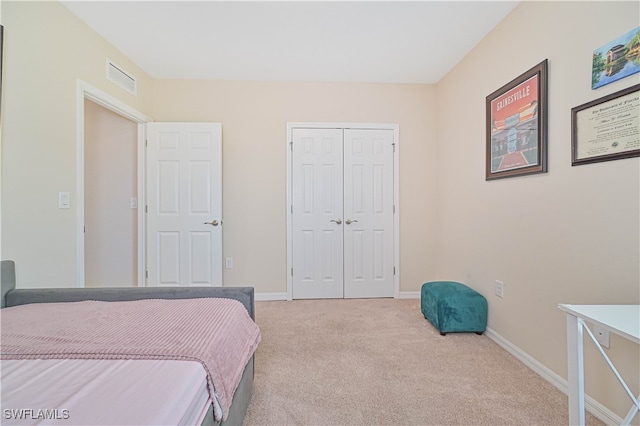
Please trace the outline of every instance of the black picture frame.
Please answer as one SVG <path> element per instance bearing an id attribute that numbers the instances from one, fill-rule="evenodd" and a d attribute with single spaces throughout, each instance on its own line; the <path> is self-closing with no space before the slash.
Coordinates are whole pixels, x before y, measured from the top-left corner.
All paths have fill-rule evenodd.
<path id="1" fill-rule="evenodd" d="M 541 62 L 492 93 L 486 97 L 486 167 L 485 180 L 491 180 L 547 172 L 547 115 L 548 59 Z"/>
<path id="2" fill-rule="evenodd" d="M 575 107 L 571 109 L 572 166 L 636 157 L 640 156 L 640 83 Z"/>

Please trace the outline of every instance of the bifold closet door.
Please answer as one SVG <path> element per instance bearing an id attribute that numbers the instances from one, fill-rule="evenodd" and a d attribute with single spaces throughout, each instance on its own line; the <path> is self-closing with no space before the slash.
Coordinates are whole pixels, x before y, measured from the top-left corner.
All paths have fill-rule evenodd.
<path id="1" fill-rule="evenodd" d="M 393 297 L 393 261 L 394 251 L 393 224 L 394 130 L 368 129 L 293 129 L 292 154 L 293 203 L 292 207 L 293 253 L 292 289 L 294 299 L 317 298 L 350 298 Z"/>

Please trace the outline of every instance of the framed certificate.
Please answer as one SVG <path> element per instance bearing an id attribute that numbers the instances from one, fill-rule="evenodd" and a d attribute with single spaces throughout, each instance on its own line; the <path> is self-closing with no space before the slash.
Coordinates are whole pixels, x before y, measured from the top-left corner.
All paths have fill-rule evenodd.
<path id="1" fill-rule="evenodd" d="M 572 141 L 572 166 L 597 162 L 615 160 L 640 156 L 640 83 L 630 87 L 571 109 Z"/>

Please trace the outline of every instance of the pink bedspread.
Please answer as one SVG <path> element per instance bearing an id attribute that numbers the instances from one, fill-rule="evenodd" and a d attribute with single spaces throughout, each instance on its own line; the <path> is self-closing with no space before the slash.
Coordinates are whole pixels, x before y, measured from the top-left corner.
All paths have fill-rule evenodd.
<path id="1" fill-rule="evenodd" d="M 215 410 L 216 420 L 226 419 L 233 395 L 239 383 L 245 366 L 255 351 L 261 339 L 260 330 L 241 303 L 236 300 L 217 298 L 162 300 L 157 299 L 120 302 L 85 301 L 81 302 L 32 304 L 6 308 L 1 311 L 1 328 L 0 355 L 2 359 L 152 359 L 197 360 L 205 367 L 211 397 L 219 401 L 222 413 Z"/>

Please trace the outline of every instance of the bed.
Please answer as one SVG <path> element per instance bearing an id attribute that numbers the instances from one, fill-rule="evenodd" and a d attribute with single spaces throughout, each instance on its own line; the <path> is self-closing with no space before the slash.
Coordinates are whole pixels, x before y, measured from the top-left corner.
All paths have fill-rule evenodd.
<path id="1" fill-rule="evenodd" d="M 255 323 L 253 287 L 215 287 L 15 289 L 15 264 L 11 261 L 2 261 L 2 361 L 2 424 L 172 424 L 241 425 L 251 397 L 254 373 L 254 353 L 260 341 L 259 329 Z M 232 330 L 231 336 L 220 328 Z"/>

